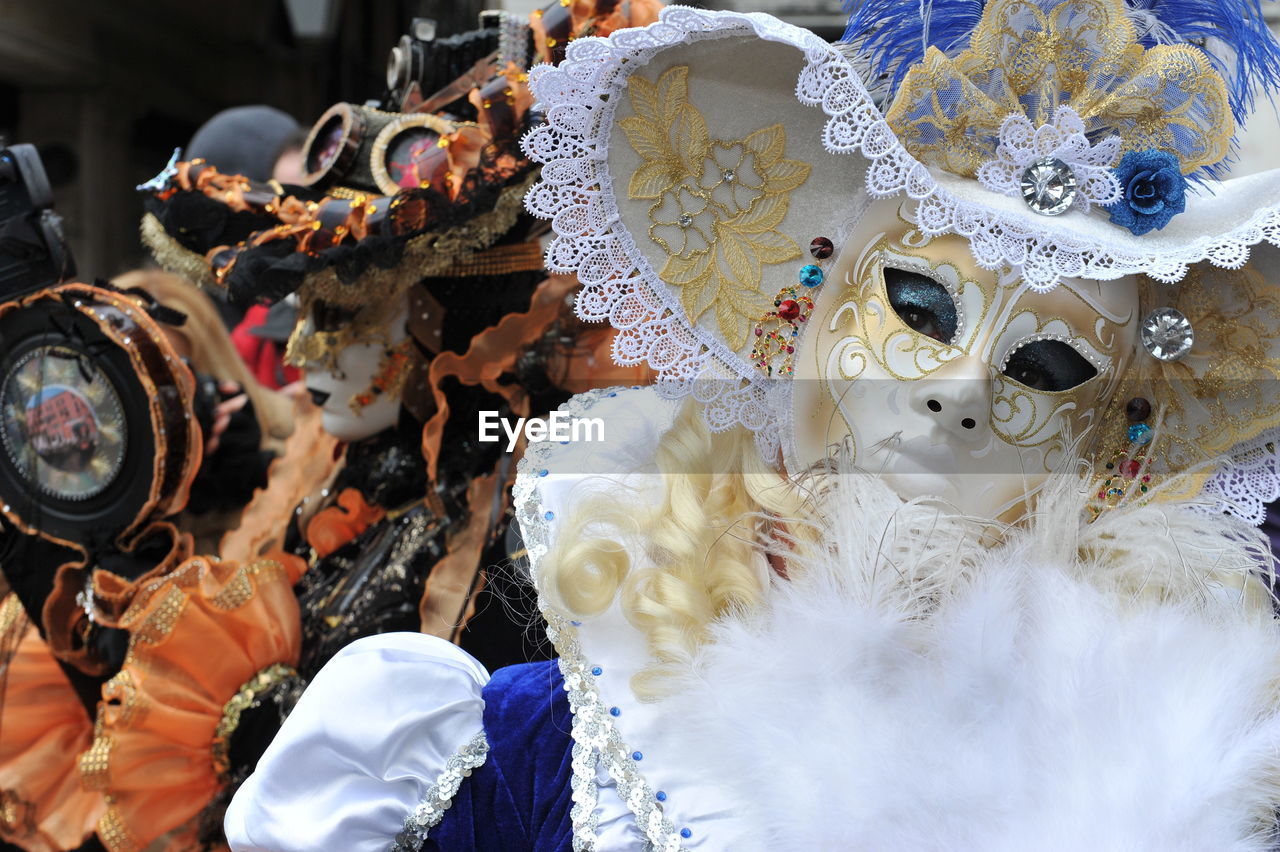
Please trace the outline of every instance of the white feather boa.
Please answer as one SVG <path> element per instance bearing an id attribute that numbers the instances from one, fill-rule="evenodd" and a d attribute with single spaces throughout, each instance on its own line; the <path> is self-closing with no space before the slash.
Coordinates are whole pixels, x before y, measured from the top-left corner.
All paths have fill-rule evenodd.
<path id="1" fill-rule="evenodd" d="M 1116 511 L 1091 524 L 1079 523 L 1082 495 L 1061 484 L 1043 497 L 1035 520 L 992 549 L 979 543 L 980 528 L 922 505 L 902 505 L 870 477 L 854 477 L 837 490 L 833 555 L 775 585 L 764 611 L 719 622 L 688 680 L 664 704 L 687 765 L 698 766 L 740 802 L 749 840 L 731 847 L 821 850 L 1257 850 L 1270 848 L 1280 773 L 1280 636 L 1267 608 L 1248 604 L 1240 578 L 1265 560 L 1263 540 L 1231 519 L 1159 506 Z"/>

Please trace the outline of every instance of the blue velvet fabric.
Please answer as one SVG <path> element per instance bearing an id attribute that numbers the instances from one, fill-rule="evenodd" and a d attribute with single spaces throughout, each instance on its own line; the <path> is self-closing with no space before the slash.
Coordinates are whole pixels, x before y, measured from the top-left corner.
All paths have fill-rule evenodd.
<path id="1" fill-rule="evenodd" d="M 490 749 L 486 762 L 465 780 L 440 823 L 431 831 L 424 850 L 535 850 L 541 852 L 572 849 L 570 712 L 562 678 L 555 660 L 507 667 L 497 671 L 484 689 L 484 726 Z"/>

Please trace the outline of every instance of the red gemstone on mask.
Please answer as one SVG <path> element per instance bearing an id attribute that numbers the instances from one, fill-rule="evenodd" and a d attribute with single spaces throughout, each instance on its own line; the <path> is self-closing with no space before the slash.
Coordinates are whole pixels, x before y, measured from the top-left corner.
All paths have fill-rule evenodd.
<path id="1" fill-rule="evenodd" d="M 833 254 L 834 248 L 832 241 L 825 237 L 816 237 L 811 241 L 809 249 L 812 256 L 818 259 L 824 259 L 828 258 Z"/>
<path id="2" fill-rule="evenodd" d="M 1124 476 L 1131 479 L 1135 478 L 1141 470 L 1141 463 L 1136 460 L 1129 460 L 1124 462 L 1120 465 L 1120 469 Z"/>
<path id="3" fill-rule="evenodd" d="M 800 305 L 796 300 L 790 299 L 786 299 L 781 301 L 777 311 L 778 315 L 781 319 L 789 321 L 794 320 L 800 315 Z"/>

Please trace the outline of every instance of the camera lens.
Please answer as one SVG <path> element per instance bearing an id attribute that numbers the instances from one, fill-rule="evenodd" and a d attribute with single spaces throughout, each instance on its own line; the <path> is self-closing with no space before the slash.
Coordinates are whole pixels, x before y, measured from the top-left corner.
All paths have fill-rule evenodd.
<path id="1" fill-rule="evenodd" d="M 388 59 L 386 77 L 388 88 L 397 90 L 407 85 L 410 77 L 411 51 L 411 43 L 408 36 L 402 36 L 397 45 L 391 49 Z"/>

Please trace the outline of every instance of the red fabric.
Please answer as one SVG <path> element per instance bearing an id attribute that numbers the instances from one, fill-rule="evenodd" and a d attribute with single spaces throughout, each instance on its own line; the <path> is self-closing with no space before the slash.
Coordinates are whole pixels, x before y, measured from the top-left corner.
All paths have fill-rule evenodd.
<path id="1" fill-rule="evenodd" d="M 237 350 L 253 375 L 263 385 L 272 389 L 278 389 L 301 378 L 301 372 L 295 367 L 281 364 L 282 354 L 276 343 L 254 335 L 250 330 L 265 323 L 269 308 L 263 305 L 256 305 L 249 308 L 244 317 L 231 333 L 232 340 Z"/>

